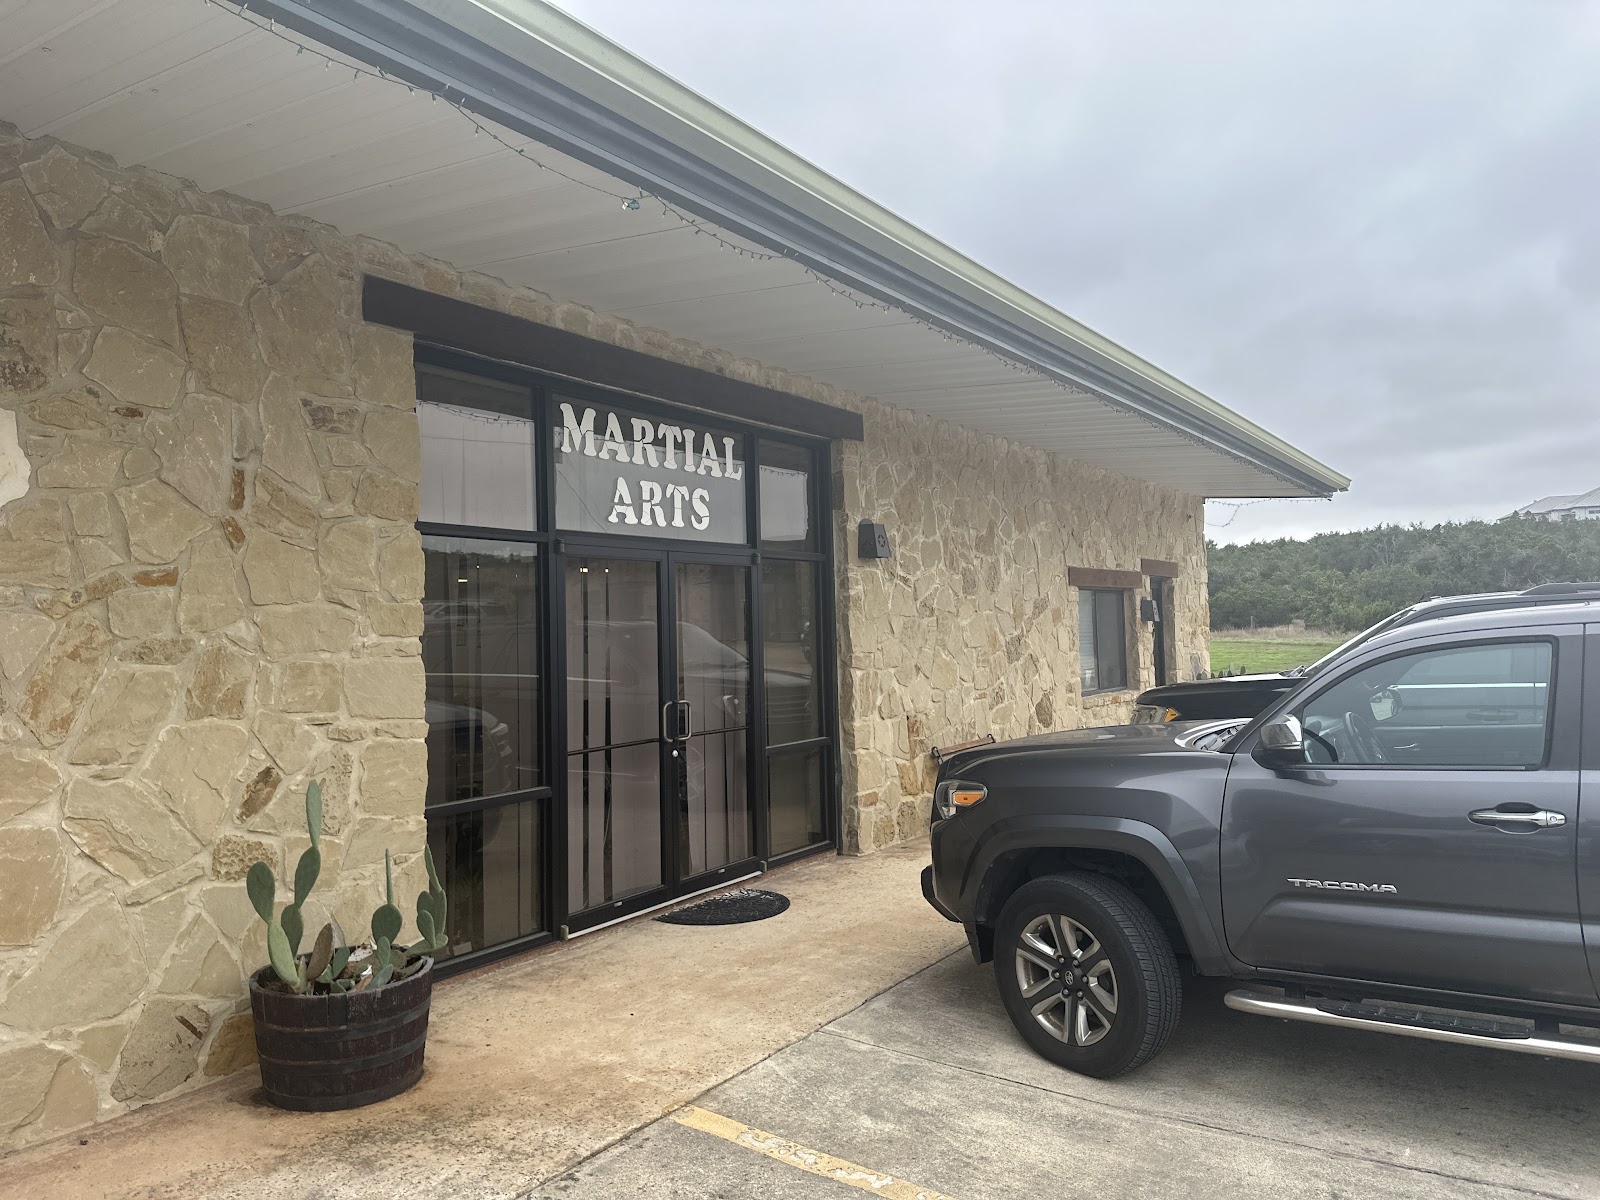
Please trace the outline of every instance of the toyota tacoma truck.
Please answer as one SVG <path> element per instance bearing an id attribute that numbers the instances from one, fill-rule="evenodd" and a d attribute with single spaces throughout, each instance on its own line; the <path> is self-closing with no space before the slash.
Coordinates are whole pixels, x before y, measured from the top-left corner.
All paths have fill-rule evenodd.
<path id="1" fill-rule="evenodd" d="M 1570 602 L 1483 610 L 1403 625 L 1372 637 L 1246 721 L 1178 722 L 1059 732 L 961 750 L 940 764 L 923 894 L 940 913 L 963 925 L 975 959 L 992 963 L 1000 996 L 1020 1035 L 1040 1054 L 1071 1070 L 1106 1078 L 1134 1069 L 1159 1052 L 1179 1021 L 1184 972 L 1239 981 L 1225 1003 L 1242 1012 L 1600 1062 L 1600 603 Z"/>

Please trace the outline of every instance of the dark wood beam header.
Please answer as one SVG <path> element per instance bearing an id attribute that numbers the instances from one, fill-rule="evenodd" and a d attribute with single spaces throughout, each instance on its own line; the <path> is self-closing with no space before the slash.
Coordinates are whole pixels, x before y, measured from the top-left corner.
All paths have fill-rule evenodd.
<path id="1" fill-rule="evenodd" d="M 1069 566 L 1067 581 L 1069 585 L 1078 588 L 1137 590 L 1144 588 L 1145 577 L 1141 572 Z"/>
<path id="2" fill-rule="evenodd" d="M 363 279 L 363 316 L 367 321 L 405 330 L 426 342 L 732 418 L 831 440 L 863 440 L 864 430 L 862 415 L 800 396 L 719 375 L 385 279 L 369 275 Z"/>
<path id="3" fill-rule="evenodd" d="M 1147 558 L 1141 558 L 1140 571 L 1146 576 L 1170 578 L 1175 578 L 1181 575 L 1181 565 L 1172 561 Z"/>

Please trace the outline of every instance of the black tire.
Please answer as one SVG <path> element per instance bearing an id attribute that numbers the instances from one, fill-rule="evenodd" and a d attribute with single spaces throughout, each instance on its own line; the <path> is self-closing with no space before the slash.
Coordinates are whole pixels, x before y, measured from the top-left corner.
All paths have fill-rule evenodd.
<path id="1" fill-rule="evenodd" d="M 1036 878 L 1017 890 L 1004 905 L 996 930 L 994 964 L 999 991 L 1009 1017 L 1026 1042 L 1042 1056 L 1074 1072 L 1100 1078 L 1116 1077 L 1141 1065 L 1162 1050 L 1180 1019 L 1182 980 L 1170 944 L 1149 908 L 1121 882 L 1096 874 L 1074 872 Z M 1039 949 L 1053 944 L 1063 952 L 1050 956 Z M 1115 1002 L 1108 1017 L 1107 998 Z"/>

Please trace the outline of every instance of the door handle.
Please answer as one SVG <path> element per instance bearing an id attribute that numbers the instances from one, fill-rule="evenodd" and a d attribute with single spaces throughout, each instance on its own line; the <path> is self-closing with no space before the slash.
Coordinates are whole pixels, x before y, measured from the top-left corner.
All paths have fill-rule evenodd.
<path id="1" fill-rule="evenodd" d="M 1566 816 L 1562 813 L 1546 810 L 1508 810 L 1493 808 L 1476 810 L 1468 814 L 1470 820 L 1476 823 L 1493 826 L 1510 825 L 1520 827 L 1529 832 L 1542 828 L 1562 827 L 1566 824 Z"/>
<path id="2" fill-rule="evenodd" d="M 692 711 L 691 702 L 687 700 L 675 701 L 678 712 L 678 739 L 685 741 L 691 736 L 691 729 Z"/>

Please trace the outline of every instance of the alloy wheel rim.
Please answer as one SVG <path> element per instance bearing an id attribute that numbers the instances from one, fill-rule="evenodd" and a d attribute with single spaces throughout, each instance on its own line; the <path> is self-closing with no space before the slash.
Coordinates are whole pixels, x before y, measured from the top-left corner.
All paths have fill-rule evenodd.
<path id="1" fill-rule="evenodd" d="M 1016 977 L 1021 996 L 1035 1022 L 1056 1040 L 1079 1047 L 1094 1045 L 1112 1030 L 1119 1002 L 1115 971 L 1097 938 L 1082 924 L 1061 914 L 1045 914 L 1031 920 L 1022 931 L 1014 953 Z"/>

